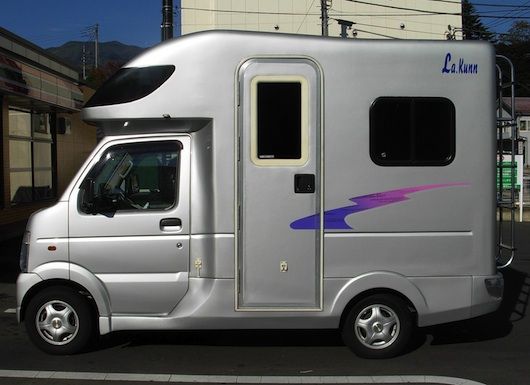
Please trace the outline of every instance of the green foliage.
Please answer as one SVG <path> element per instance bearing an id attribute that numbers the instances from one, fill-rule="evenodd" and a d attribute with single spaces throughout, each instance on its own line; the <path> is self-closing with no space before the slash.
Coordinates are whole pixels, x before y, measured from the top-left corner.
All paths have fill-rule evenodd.
<path id="1" fill-rule="evenodd" d="M 99 68 L 94 68 L 88 71 L 87 76 L 86 83 L 94 89 L 98 88 L 119 69 L 124 63 L 113 61 L 107 61 L 104 65 L 97 67 Z"/>
<path id="2" fill-rule="evenodd" d="M 462 23 L 464 39 L 469 40 L 486 40 L 494 43 L 496 39 L 496 35 L 488 30 L 488 29 L 482 22 L 477 14 L 475 9 L 472 3 L 468 0 L 462 0 Z"/>
<path id="3" fill-rule="evenodd" d="M 510 28 L 506 34 L 501 35 L 500 40 L 501 44 L 512 45 L 523 45 L 526 43 L 530 42 L 530 23 L 524 20 L 520 20 L 513 23 L 512 27 Z"/>
<path id="4" fill-rule="evenodd" d="M 515 68 L 516 90 L 516 96 L 530 96 L 530 23 L 523 21 L 516 21 L 506 33 L 501 35 L 499 43 L 496 46 L 497 53 L 508 57 L 513 63 Z"/>

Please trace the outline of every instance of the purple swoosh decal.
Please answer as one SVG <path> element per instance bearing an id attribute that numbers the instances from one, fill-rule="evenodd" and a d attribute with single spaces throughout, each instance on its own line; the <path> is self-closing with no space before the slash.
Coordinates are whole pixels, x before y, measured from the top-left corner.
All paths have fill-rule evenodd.
<path id="1" fill-rule="evenodd" d="M 435 184 L 418 186 L 399 189 L 382 192 L 351 198 L 349 200 L 355 203 L 354 205 L 342 207 L 330 210 L 324 212 L 324 229 L 353 229 L 344 221 L 348 215 L 409 200 L 408 194 L 428 190 L 456 186 L 466 186 L 470 183 L 461 183 Z M 320 214 L 316 214 L 293 221 L 290 225 L 291 229 L 302 230 L 312 230 L 320 228 Z"/>

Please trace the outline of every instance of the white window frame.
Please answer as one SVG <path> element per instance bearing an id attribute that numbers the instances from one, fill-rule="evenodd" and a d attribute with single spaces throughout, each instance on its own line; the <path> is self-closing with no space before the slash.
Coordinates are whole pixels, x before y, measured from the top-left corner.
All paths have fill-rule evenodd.
<path id="1" fill-rule="evenodd" d="M 530 131 L 530 116 L 520 116 L 518 120 L 518 125 L 519 131 L 526 132 Z M 521 127 L 521 122 L 525 121 L 525 127 L 523 130 Z"/>
<path id="2" fill-rule="evenodd" d="M 251 94 L 251 120 L 251 153 L 251 161 L 258 166 L 301 166 L 307 163 L 309 156 L 309 85 L 306 77 L 295 75 L 261 75 L 253 77 L 250 84 Z M 264 159 L 258 157 L 258 83 L 301 83 L 301 157 L 298 159 Z"/>

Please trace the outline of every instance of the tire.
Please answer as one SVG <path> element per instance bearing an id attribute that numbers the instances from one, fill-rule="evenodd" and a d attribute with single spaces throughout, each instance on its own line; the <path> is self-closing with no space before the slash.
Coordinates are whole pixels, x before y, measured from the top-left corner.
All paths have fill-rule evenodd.
<path id="1" fill-rule="evenodd" d="M 342 326 L 342 337 L 345 344 L 357 355 L 364 358 L 390 358 L 402 353 L 407 346 L 411 337 L 413 326 L 412 316 L 406 303 L 400 298 L 394 295 L 386 294 L 375 294 L 362 299 L 353 306 L 347 315 Z"/>
<path id="2" fill-rule="evenodd" d="M 95 318 L 88 300 L 71 288 L 63 287 L 50 287 L 36 294 L 29 302 L 26 311 L 24 320 L 27 332 L 32 342 L 40 349 L 50 354 L 67 355 L 77 353 L 88 347 L 92 339 L 94 331 Z"/>

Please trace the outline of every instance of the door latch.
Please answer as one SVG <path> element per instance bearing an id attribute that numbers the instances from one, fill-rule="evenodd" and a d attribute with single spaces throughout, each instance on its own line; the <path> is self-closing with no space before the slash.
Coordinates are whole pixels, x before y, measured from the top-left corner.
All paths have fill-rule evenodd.
<path id="1" fill-rule="evenodd" d="M 298 194 L 315 193 L 315 174 L 296 174 L 294 178 L 294 192 Z"/>
<path id="2" fill-rule="evenodd" d="M 280 264 L 280 272 L 287 272 L 288 270 L 288 265 L 287 261 L 281 261 Z"/>

